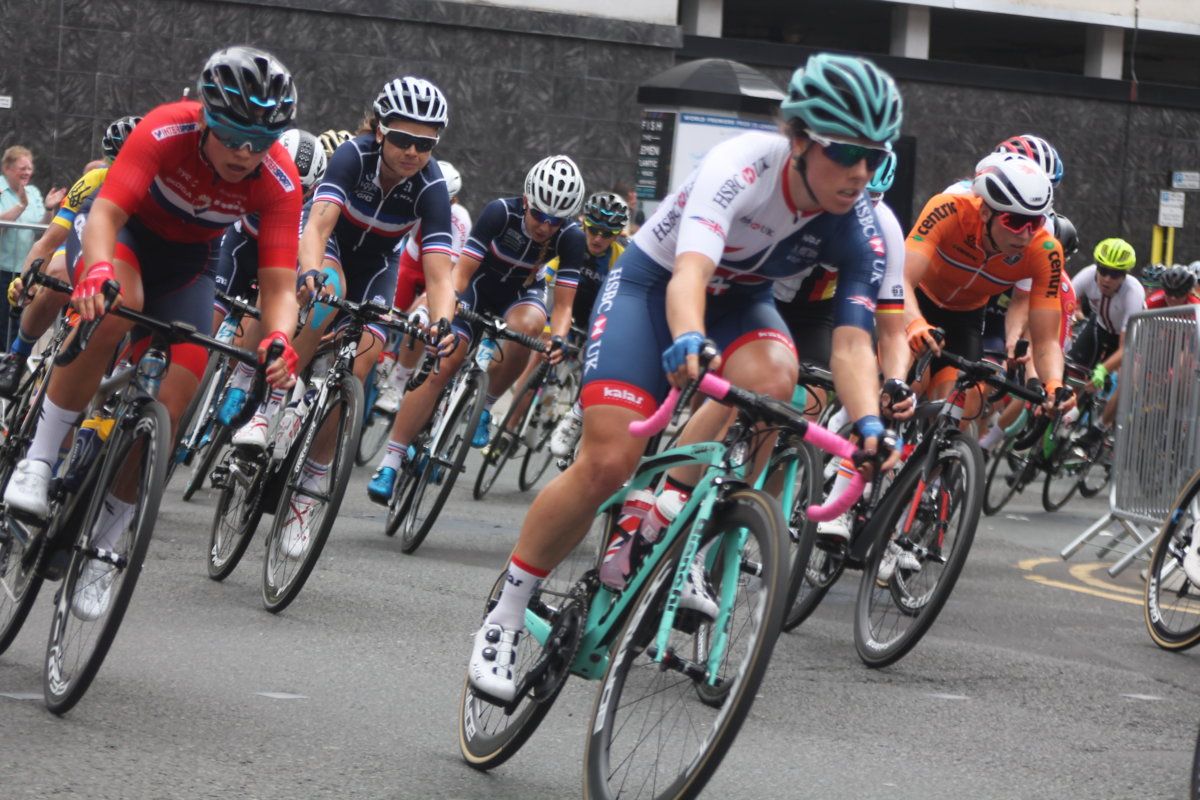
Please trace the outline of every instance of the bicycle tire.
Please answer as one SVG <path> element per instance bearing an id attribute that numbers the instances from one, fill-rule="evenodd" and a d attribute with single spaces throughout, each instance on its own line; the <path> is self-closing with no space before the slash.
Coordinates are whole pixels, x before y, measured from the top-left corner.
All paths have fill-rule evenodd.
<path id="1" fill-rule="evenodd" d="M 190 463 L 194 459 L 195 451 L 187 452 L 181 462 L 179 452 L 183 445 L 193 434 L 193 424 L 204 425 L 214 417 L 216 404 L 219 400 L 221 388 L 224 384 L 227 377 L 218 375 L 227 371 L 229 357 L 221 353 L 213 352 L 209 354 L 204 372 L 198 385 L 198 390 L 194 393 L 175 427 L 178 434 L 172 445 L 171 459 L 168 465 L 166 483 L 170 484 L 179 463 Z"/>
<path id="2" fill-rule="evenodd" d="M 116 572 L 106 612 L 98 620 L 80 621 L 72 615 L 71 604 L 87 557 L 79 547 L 74 552 L 61 589 L 56 598 L 43 672 L 43 692 L 47 708 L 56 715 L 66 714 L 86 693 L 104 660 L 120 626 L 137 583 L 151 538 L 166 480 L 168 462 L 172 454 L 169 417 L 164 406 L 156 400 L 140 404 L 126 424 L 115 427 L 102 460 L 96 467 L 99 471 L 76 541 L 87 542 L 111 487 L 128 468 L 135 445 L 143 438 L 147 440 L 141 455 L 141 478 L 133 516 L 131 520 L 124 566 Z M 70 655 L 78 644 L 83 649 L 84 634 L 73 636 L 74 622 L 99 625 L 90 652 L 77 662 L 72 674 L 63 674 Z"/>
<path id="3" fill-rule="evenodd" d="M 1074 497 L 1079 487 L 1081 479 L 1081 460 L 1069 450 L 1071 444 L 1069 439 L 1058 442 L 1043 482 L 1041 497 L 1042 505 L 1045 511 L 1052 512 L 1059 510 Z"/>
<path id="4" fill-rule="evenodd" d="M 495 483 L 504 467 L 522 446 L 520 438 L 509 430 L 514 427 L 519 431 L 524 430 L 526 418 L 536 411 L 537 403 L 537 390 L 542 381 L 536 371 L 521 388 L 520 392 L 516 394 L 500 425 L 488 445 L 488 452 L 483 457 L 473 485 L 472 496 L 477 501 L 483 499 Z M 517 413 L 522 404 L 521 400 L 529 393 L 529 401 L 519 419 Z"/>
<path id="5" fill-rule="evenodd" d="M 473 372 L 462 378 L 469 383 L 455 403 L 448 411 L 449 418 L 439 441 L 430 445 L 431 452 L 414 483 L 401 535 L 401 551 L 411 555 L 426 538 L 451 493 L 471 446 L 471 437 L 480 420 L 485 402 L 488 382 L 487 372 Z M 437 486 L 432 501 L 425 513 L 421 513 L 422 502 L 431 486 Z"/>
<path id="6" fill-rule="evenodd" d="M 810 615 L 833 582 L 827 583 L 823 586 L 813 585 L 808 578 L 808 572 L 830 554 L 816 546 L 816 522 L 808 518 L 806 513 L 808 506 L 821 502 L 823 487 L 823 459 L 811 444 L 800 442 L 791 444 L 796 450 L 799 461 L 792 507 L 783 511 L 787 519 L 789 575 L 785 611 L 782 630 L 791 631 Z M 784 460 L 772 465 L 773 470 L 784 470 L 788 465 Z"/>
<path id="7" fill-rule="evenodd" d="M 193 455 L 190 474 L 181 497 L 182 501 L 190 501 L 199 490 L 204 487 L 205 482 L 211 475 L 213 469 L 232 436 L 232 432 L 228 426 L 218 424 L 214 422 L 209 440 L 199 452 L 201 455 L 198 461 Z"/>
<path id="8" fill-rule="evenodd" d="M 1200 589 L 1188 580 L 1182 566 L 1184 550 L 1192 536 L 1200 535 L 1200 473 L 1196 472 L 1180 492 L 1156 540 L 1147 570 L 1144 598 L 1144 618 L 1151 638 L 1159 648 L 1171 651 L 1185 651 L 1200 643 Z"/>
<path id="9" fill-rule="evenodd" d="M 991 454 L 986 470 L 983 500 L 983 513 L 991 517 L 1000 512 L 1003 508 L 1023 487 L 1023 480 L 1030 457 L 1028 453 L 1018 453 L 1015 449 L 1015 438 L 1008 438 L 1000 448 Z M 1002 464 L 1008 471 L 1007 475 L 1002 474 Z"/>
<path id="10" fill-rule="evenodd" d="M 1084 465 L 1081 471 L 1078 491 L 1081 497 L 1089 499 L 1096 496 L 1106 488 L 1111 480 L 1112 464 L 1112 445 L 1104 441 L 1099 448 L 1095 458 Z"/>
<path id="11" fill-rule="evenodd" d="M 952 432 L 950 436 L 939 448 L 929 472 L 931 479 L 919 495 L 896 505 L 881 526 L 861 579 L 856 603 L 854 633 L 856 649 L 863 663 L 872 668 L 888 666 L 902 658 L 917 644 L 933 624 L 951 593 L 967 558 L 981 513 L 983 485 L 982 455 L 975 439 Z M 944 514 L 948 528 L 956 513 L 960 513 L 949 557 L 945 557 L 935 584 L 914 597 L 913 590 L 931 573 L 931 565 L 939 565 L 937 553 L 944 552 L 944 530 L 940 535 L 938 545 L 928 548 L 920 570 L 904 576 L 904 570 L 897 568 L 891 577 L 880 586 L 879 568 L 885 554 L 893 543 L 893 532 L 899 522 L 928 521 L 933 514 L 940 516 L 943 505 L 956 499 L 956 508 Z M 906 498 L 917 489 L 923 470 L 912 469 L 898 477 L 892 488 Z M 947 460 L 955 460 L 963 466 L 961 478 L 945 479 Z M 938 501 L 934 509 L 924 508 L 921 501 L 928 492 L 936 492 Z M 890 634 L 886 640 L 880 638 L 881 631 Z M 900 623 L 906 620 L 908 624 L 900 631 Z M 895 615 L 887 613 L 889 606 L 895 610 Z M 912 515 L 913 503 L 919 504 Z M 904 580 L 903 592 L 898 586 Z"/>
<path id="12" fill-rule="evenodd" d="M 373 460 L 383 448 L 389 439 L 395 418 L 395 414 L 372 408 L 366 412 L 354 462 L 356 466 L 365 466 Z"/>
<path id="13" fill-rule="evenodd" d="M 521 491 L 528 491 L 536 485 L 556 458 L 550 449 L 550 440 L 562 415 L 569 412 L 578 394 L 578 372 L 573 366 L 560 364 L 557 368 L 559 377 L 556 385 L 550 384 L 543 385 L 542 396 L 538 402 L 537 415 L 530 423 L 530 427 L 539 427 L 535 447 L 527 449 L 522 461 L 517 483 Z"/>
<path id="14" fill-rule="evenodd" d="M 218 497 L 210 533 L 207 566 L 208 576 L 215 581 L 223 581 L 237 567 L 256 531 L 264 511 L 263 490 L 267 478 L 265 472 L 268 467 L 265 457 L 261 460 L 248 460 L 234 450 L 226 455 L 226 472 L 254 470 L 248 483 L 229 473 Z"/>
<path id="15" fill-rule="evenodd" d="M 289 469 L 275 512 L 271 531 L 268 535 L 262 573 L 262 598 L 266 609 L 273 613 L 280 613 L 293 602 L 304 586 L 319 558 L 334 523 L 349 482 L 362 424 L 363 386 L 352 372 L 340 373 L 337 385 L 328 386 L 325 403 L 310 414 L 295 441 L 293 454 L 288 455 Z M 342 408 L 337 422 L 334 456 L 329 465 L 325 491 L 326 500 L 319 523 L 309 530 L 308 542 L 295 571 L 288 573 L 281 568 L 298 560 L 287 558 L 281 551 L 282 531 L 290 520 L 293 497 L 298 493 L 305 463 L 316 438 L 340 404 Z"/>
<path id="16" fill-rule="evenodd" d="M 646 656 L 653 648 L 647 647 L 658 632 L 658 624 L 685 541 L 684 537 L 654 569 L 636 598 L 616 642 L 593 708 L 584 758 L 584 798 L 610 798 L 618 795 L 621 782 L 630 779 L 635 786 L 653 786 L 654 798 L 691 798 L 698 794 L 718 767 L 750 709 L 769 662 L 784 611 L 789 570 L 784 557 L 785 524 L 777 501 L 764 493 L 744 488 L 731 492 L 717 508 L 706 529 L 703 541 L 710 542 L 734 530 L 746 529 L 760 559 L 759 588 L 745 617 L 753 624 L 735 675 L 725 679 L 730 682 L 719 708 L 714 709 L 695 696 L 695 681 L 679 680 L 677 670 L 663 670 Z M 698 752 L 663 757 L 657 752 L 641 771 L 650 775 L 631 777 L 635 754 L 613 753 L 614 735 L 622 740 L 625 732 L 636 738 L 644 726 L 617 720 L 618 714 L 635 713 L 640 703 L 625 697 L 643 679 L 653 682 L 663 677 L 675 684 L 665 690 L 649 688 L 644 696 L 651 704 L 672 708 L 694 700 L 679 718 L 661 724 L 674 735 L 667 737 L 642 737 L 643 741 L 669 745 L 699 743 Z M 675 727 L 704 718 L 710 718 L 707 731 L 679 732 Z M 660 767 L 681 766 L 677 774 L 658 777 Z M 639 670 L 633 663 L 642 656 L 653 667 Z M 681 631 L 672 629 L 671 639 L 678 642 Z M 678 692 L 678 700 L 665 697 L 667 692 Z M 691 654 L 692 648 L 682 647 L 675 651 Z M 743 630 L 731 624 L 731 633 Z M 743 584 L 749 594 L 750 580 Z M 618 766 L 609 774 L 611 763 Z"/>

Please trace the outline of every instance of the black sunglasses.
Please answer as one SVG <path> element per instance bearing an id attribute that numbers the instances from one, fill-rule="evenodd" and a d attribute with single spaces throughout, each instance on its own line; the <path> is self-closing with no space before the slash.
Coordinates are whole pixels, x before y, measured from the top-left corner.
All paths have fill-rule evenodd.
<path id="1" fill-rule="evenodd" d="M 401 131 L 389 128 L 381 124 L 380 129 L 385 135 L 386 141 L 401 150 L 406 150 L 410 147 L 415 148 L 418 153 L 429 153 L 435 148 L 439 141 L 438 137 L 417 136 Z"/>
<path id="2" fill-rule="evenodd" d="M 835 163 L 844 167 L 854 167 L 861 161 L 865 160 L 868 171 L 875 172 L 891 152 L 885 149 L 838 141 L 820 135 L 810 130 L 805 130 L 806 134 L 811 140 L 822 148 L 826 156 Z"/>
<path id="3" fill-rule="evenodd" d="M 1123 270 L 1097 265 L 1097 273 L 1102 276 L 1110 278 L 1124 278 L 1128 273 L 1124 270 Z"/>
<path id="4" fill-rule="evenodd" d="M 619 231 L 611 230 L 585 221 L 584 226 L 587 233 L 606 239 L 612 239 L 619 235 Z"/>

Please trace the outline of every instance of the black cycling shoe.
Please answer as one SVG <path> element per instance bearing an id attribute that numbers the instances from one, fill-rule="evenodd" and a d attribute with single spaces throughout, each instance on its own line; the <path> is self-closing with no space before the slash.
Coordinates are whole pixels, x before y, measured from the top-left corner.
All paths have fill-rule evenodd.
<path id="1" fill-rule="evenodd" d="M 11 352 L 0 355 L 0 395 L 11 398 L 17 392 L 24 369 L 24 358 Z"/>

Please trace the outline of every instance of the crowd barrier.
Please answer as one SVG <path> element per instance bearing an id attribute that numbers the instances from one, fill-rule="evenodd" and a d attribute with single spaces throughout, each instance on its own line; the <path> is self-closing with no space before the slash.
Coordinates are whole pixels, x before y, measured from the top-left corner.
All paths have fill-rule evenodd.
<path id="1" fill-rule="evenodd" d="M 44 231 L 48 226 L 48 224 L 42 223 L 32 223 L 13 221 L 6 221 L 0 220 L 0 233 L 5 228 L 28 229 L 26 230 Z"/>
<path id="2" fill-rule="evenodd" d="M 1158 531 L 1170 511 L 1180 487 L 1200 466 L 1200 306 L 1189 306 L 1140 312 L 1131 316 L 1126 329 L 1125 351 L 1120 371 L 1120 390 L 1108 514 L 1086 529 L 1060 553 L 1065 561 L 1085 546 L 1098 548 L 1100 558 L 1116 553 L 1119 557 L 1107 571 L 1114 578 L 1137 558 L 1147 558 Z"/>

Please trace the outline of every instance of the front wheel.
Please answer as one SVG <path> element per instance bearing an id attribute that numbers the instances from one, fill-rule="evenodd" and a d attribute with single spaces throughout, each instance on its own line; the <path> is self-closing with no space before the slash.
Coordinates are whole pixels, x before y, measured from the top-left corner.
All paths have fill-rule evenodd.
<path id="1" fill-rule="evenodd" d="M 542 371 L 538 370 L 531 376 L 514 398 L 503 420 L 488 445 L 475 480 L 472 495 L 475 500 L 482 500 L 490 490 L 509 460 L 516 455 L 522 444 L 521 436 L 526 428 L 527 417 L 536 413 L 538 388 L 542 382 Z"/>
<path id="2" fill-rule="evenodd" d="M 654 798 L 690 798 L 701 792 L 734 740 L 754 700 L 776 640 L 784 610 L 789 570 L 784 555 L 784 522 L 776 500 L 760 492 L 744 489 L 733 492 L 720 503 L 703 536 L 701 554 L 710 548 L 722 548 L 710 577 L 723 608 L 728 609 L 727 640 L 723 655 L 711 654 L 711 625 L 690 626 L 693 632 L 684 632 L 683 617 L 676 616 L 676 626 L 662 632 L 664 611 L 675 605 L 670 600 L 683 540 L 656 566 L 636 599 L 617 641 L 594 706 L 584 760 L 584 797 L 613 798 L 631 793 Z M 668 645 L 662 653 L 656 648 L 660 632 L 668 636 Z M 708 670 L 711 662 L 717 663 L 715 676 Z M 745 540 L 739 552 L 733 543 Z"/>
<path id="3" fill-rule="evenodd" d="M 80 530 L 64 583 L 56 598 L 43 675 L 44 699 L 49 710 L 58 715 L 66 713 L 81 699 L 101 666 L 119 628 L 137 582 L 154 527 L 171 457 L 170 423 L 165 407 L 153 400 L 130 412 L 133 417 L 120 421 L 109 442 Z M 122 528 L 118 518 L 102 514 L 112 493 L 131 466 L 136 468 L 136 494 L 130 514 Z"/>
<path id="4" fill-rule="evenodd" d="M 525 451 L 518 477 L 518 486 L 523 491 L 528 491 L 538 482 L 552 463 L 557 460 L 550 448 L 550 440 L 559 421 L 569 412 L 577 397 L 579 374 L 575 365 L 562 363 L 555 367 L 557 378 L 544 383 L 534 418 L 530 420 L 528 435 L 536 444 Z"/>
<path id="5" fill-rule="evenodd" d="M 210 533 L 207 568 L 210 578 L 217 581 L 224 580 L 238 565 L 250 542 L 263 514 L 263 492 L 268 466 L 265 456 L 256 458 L 232 449 L 218 469 L 219 493 Z"/>
<path id="6" fill-rule="evenodd" d="M 1042 500 L 1043 508 L 1048 512 L 1054 512 L 1061 508 L 1073 497 L 1080 486 L 1087 462 L 1086 455 L 1076 452 L 1069 438 L 1063 438 L 1058 440 L 1043 483 Z"/>
<path id="7" fill-rule="evenodd" d="M 1200 588 L 1189 580 L 1183 568 L 1184 553 L 1194 537 L 1200 535 L 1200 472 L 1192 476 L 1179 495 L 1157 539 L 1147 571 L 1144 608 L 1145 621 L 1152 640 L 1161 648 L 1174 651 L 1186 650 L 1200 643 Z"/>

